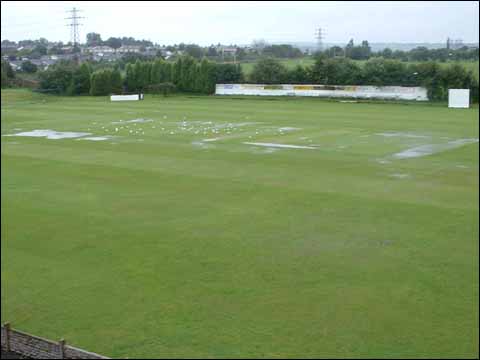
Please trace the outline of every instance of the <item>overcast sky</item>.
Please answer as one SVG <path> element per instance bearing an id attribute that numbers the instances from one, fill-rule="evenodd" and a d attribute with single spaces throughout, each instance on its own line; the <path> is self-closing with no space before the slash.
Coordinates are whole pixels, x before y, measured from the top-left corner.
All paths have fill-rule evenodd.
<path id="1" fill-rule="evenodd" d="M 364 39 L 375 42 L 445 42 L 447 37 L 462 39 L 466 42 L 479 42 L 479 6 L 477 1 L 469 1 L 363 2 L 258 2 L 254 1 L 222 2 L 149 2 L 133 1 L 123 2 L 57 1 L 53 2 L 43 1 L 1 1 L 1 39 L 15 40 L 46 38 L 50 40 L 68 42 L 70 38 L 70 29 L 66 25 L 67 10 L 74 6 L 82 10 L 81 15 L 86 18 L 81 20 L 80 35 L 83 43 L 88 32 L 99 32 L 103 38 L 127 36 L 150 40 L 159 44 L 194 43 L 205 45 L 220 43 L 248 44 L 255 39 L 264 39 L 271 42 L 314 41 L 315 28 L 321 27 L 326 30 L 325 42 L 346 42 L 353 37 L 357 43 Z"/>

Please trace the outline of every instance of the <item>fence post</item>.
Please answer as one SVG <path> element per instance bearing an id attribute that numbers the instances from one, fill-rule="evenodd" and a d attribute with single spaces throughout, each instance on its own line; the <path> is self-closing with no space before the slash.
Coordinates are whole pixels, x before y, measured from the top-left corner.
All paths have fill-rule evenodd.
<path id="1" fill-rule="evenodd" d="M 65 341 L 62 337 L 62 339 L 60 339 L 58 343 L 59 347 L 60 354 L 60 358 L 63 359 L 65 358 L 65 348 L 64 350 L 65 345 Z"/>
<path id="2" fill-rule="evenodd" d="M 9 322 L 5 323 L 4 324 L 5 337 L 6 343 L 6 351 L 10 351 L 10 333 L 11 327 Z"/>

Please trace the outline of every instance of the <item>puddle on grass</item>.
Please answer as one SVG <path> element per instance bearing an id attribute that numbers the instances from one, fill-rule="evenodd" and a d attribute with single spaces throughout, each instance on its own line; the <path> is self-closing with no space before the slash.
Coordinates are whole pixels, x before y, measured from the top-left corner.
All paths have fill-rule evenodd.
<path id="1" fill-rule="evenodd" d="M 11 136 L 34 137 L 45 137 L 48 139 L 58 139 L 77 138 L 89 135 L 92 133 L 78 132 L 60 132 L 52 130 L 46 130 L 36 130 L 25 132 L 21 132 L 16 134 L 4 135 L 2 136 Z"/>
<path id="2" fill-rule="evenodd" d="M 92 137 L 85 137 L 77 139 L 77 141 L 80 140 L 100 141 L 102 141 L 107 140 L 113 138 L 110 136 L 94 136 Z"/>
<path id="3" fill-rule="evenodd" d="M 119 120 L 121 121 L 112 122 L 112 124 L 117 124 L 134 123 L 140 123 L 151 122 L 154 120 L 150 119 L 139 118 L 137 119 L 129 120 L 125 121 Z"/>
<path id="4" fill-rule="evenodd" d="M 252 152 L 256 154 L 271 154 L 279 151 L 279 149 L 277 148 L 268 147 L 264 148 L 252 147 Z"/>
<path id="5" fill-rule="evenodd" d="M 431 155 L 440 152 L 460 147 L 469 144 L 474 143 L 478 143 L 480 139 L 460 139 L 448 142 L 444 144 L 429 144 L 408 149 L 398 153 L 394 154 L 393 157 L 399 159 L 403 159 L 419 157 Z"/>
<path id="6" fill-rule="evenodd" d="M 388 176 L 400 179 L 405 179 L 410 177 L 410 175 L 408 174 L 398 173 L 394 173 L 396 174 L 391 174 Z"/>
<path id="7" fill-rule="evenodd" d="M 376 133 L 375 135 L 386 137 L 398 137 L 417 138 L 428 138 L 431 136 L 413 134 L 409 133 L 397 132 L 387 132 L 385 133 Z"/>
<path id="8" fill-rule="evenodd" d="M 193 141 L 191 144 L 196 147 L 204 149 L 214 148 L 215 146 L 215 145 L 203 142 L 204 141 Z"/>
<path id="9" fill-rule="evenodd" d="M 243 144 L 259 146 L 274 148 L 284 148 L 303 149 L 317 149 L 317 147 L 309 146 L 296 145 L 286 144 L 269 143 L 255 142 L 243 142 Z"/>
<path id="10" fill-rule="evenodd" d="M 292 131 L 301 130 L 301 128 L 291 127 L 281 127 L 277 129 L 280 131 Z"/>

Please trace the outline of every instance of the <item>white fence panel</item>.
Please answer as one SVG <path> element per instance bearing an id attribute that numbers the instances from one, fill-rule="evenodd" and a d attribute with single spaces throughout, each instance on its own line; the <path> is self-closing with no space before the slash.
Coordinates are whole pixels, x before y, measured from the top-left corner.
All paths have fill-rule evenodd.
<path id="1" fill-rule="evenodd" d="M 470 90 L 468 89 L 449 89 L 448 98 L 448 107 L 451 108 L 469 108 L 470 98 L 469 100 Z"/>
<path id="2" fill-rule="evenodd" d="M 143 99 L 143 94 L 135 94 L 131 95 L 111 95 L 111 101 L 137 101 Z"/>
<path id="3" fill-rule="evenodd" d="M 407 100 L 428 101 L 427 90 L 422 87 L 381 86 L 355 86 L 325 85 L 298 85 L 286 84 L 276 85 L 254 84 L 216 84 L 216 95 L 246 95 L 269 96 L 305 96 L 328 97 L 376 99 L 390 99 Z"/>

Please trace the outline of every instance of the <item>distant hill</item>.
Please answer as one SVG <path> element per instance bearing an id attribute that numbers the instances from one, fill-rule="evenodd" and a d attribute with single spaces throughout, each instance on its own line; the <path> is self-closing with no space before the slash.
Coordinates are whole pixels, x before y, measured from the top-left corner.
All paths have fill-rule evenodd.
<path id="1" fill-rule="evenodd" d="M 426 47 L 430 49 L 444 48 L 446 45 L 445 41 L 442 43 L 370 43 L 371 51 L 378 51 L 387 48 L 394 50 L 399 50 L 408 51 L 414 48 L 422 46 Z M 316 42 L 272 42 L 272 44 L 289 44 L 296 47 L 300 48 L 301 50 L 312 49 L 316 49 Z M 324 43 L 324 47 L 326 48 L 334 46 L 339 46 L 344 47 L 347 43 Z M 466 46 L 478 47 L 480 45 L 477 43 L 465 43 Z M 354 43 L 357 45 L 361 44 L 361 40 Z"/>

